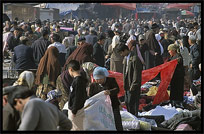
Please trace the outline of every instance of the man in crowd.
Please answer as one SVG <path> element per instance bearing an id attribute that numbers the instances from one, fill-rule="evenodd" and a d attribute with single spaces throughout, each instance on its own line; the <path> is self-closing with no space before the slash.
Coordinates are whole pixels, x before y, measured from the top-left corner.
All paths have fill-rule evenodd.
<path id="1" fill-rule="evenodd" d="M 20 35 L 21 37 L 20 33 L 20 29 L 19 28 L 15 28 L 17 29 L 14 29 L 13 34 L 13 36 L 11 36 L 7 39 L 8 49 L 8 50 L 13 51 L 14 47 L 18 45 L 19 45 L 20 41 Z"/>
<path id="2" fill-rule="evenodd" d="M 31 49 L 28 45 L 28 38 L 24 36 L 21 36 L 20 39 L 21 44 L 15 47 L 14 50 L 14 55 L 13 60 L 15 64 L 15 69 L 18 69 L 18 72 L 19 74 L 25 70 L 32 69 L 37 69 L 36 65 L 35 64 L 33 56 L 33 52 L 32 47 Z"/>
<path id="3" fill-rule="evenodd" d="M 47 47 L 51 44 L 49 40 L 48 42 L 48 31 L 46 30 L 42 30 L 42 36 L 32 44 L 31 48 L 33 49 L 33 55 L 35 62 L 36 65 L 38 65 L 40 61 L 40 60 L 43 56 L 44 55 L 46 50 L 47 50 Z"/>
<path id="4" fill-rule="evenodd" d="M 90 28 L 90 32 L 88 36 L 87 34 L 85 37 L 86 39 L 86 43 L 88 43 L 92 45 L 94 45 L 97 41 L 97 36 L 93 34 L 95 34 L 95 30 L 92 28 Z"/>
<path id="5" fill-rule="evenodd" d="M 191 81 L 191 88 L 193 95 L 196 95 L 198 92 L 194 85 L 193 84 L 193 80 L 197 80 L 200 77 L 201 73 L 199 69 L 199 65 L 201 62 L 201 54 L 199 52 L 199 48 L 197 44 L 196 43 L 196 37 L 193 35 L 192 34 L 189 38 L 188 43 L 189 41 L 190 49 L 190 53 L 191 57 L 190 68 L 191 72 L 190 70 L 191 75 L 190 73 Z"/>
<path id="6" fill-rule="evenodd" d="M 59 35 L 60 37 L 60 41 L 59 39 L 60 43 L 62 42 L 64 38 L 64 34 L 63 33 L 60 29 L 60 28 L 59 24 L 55 29 L 55 33 Z"/>
<path id="7" fill-rule="evenodd" d="M 21 123 L 18 129 L 19 131 L 32 130 L 37 130 L 35 131 L 44 130 L 59 130 L 57 129 L 64 130 L 69 130 L 72 128 L 72 124 L 70 120 L 66 117 L 66 115 L 57 109 L 57 107 L 50 103 L 48 103 L 39 98 L 35 97 L 32 90 L 31 90 L 26 86 L 15 86 L 14 85 L 13 90 L 9 95 L 8 100 L 12 107 L 13 107 L 18 111 L 22 113 L 21 116 Z"/>
<path id="8" fill-rule="evenodd" d="M 151 53 L 150 51 L 149 55 L 149 59 L 150 63 L 148 68 L 147 66 L 147 69 L 152 68 L 159 65 L 163 63 L 163 59 L 162 59 L 160 47 L 158 42 L 155 37 L 155 33 L 156 35 L 159 31 L 159 26 L 155 23 L 153 24 L 152 25 L 151 30 L 149 30 L 146 34 L 146 42 L 149 48 L 149 50 L 150 50 L 154 51 Z"/>
<path id="9" fill-rule="evenodd" d="M 123 78 L 125 93 L 125 101 L 127 108 L 128 112 L 136 116 L 138 116 L 139 103 L 140 95 L 140 91 L 142 72 L 142 64 L 139 58 L 138 59 L 137 51 L 130 51 L 127 45 L 121 44 L 118 48 L 118 54 L 119 52 L 121 56 L 125 57 L 124 61 L 123 72 Z"/>
<path id="10" fill-rule="evenodd" d="M 93 57 L 95 58 L 96 62 L 96 64 L 102 67 L 104 67 L 105 61 L 105 55 L 103 47 L 103 45 L 105 41 L 105 36 L 103 35 L 99 35 L 98 40 L 96 44 L 94 44 L 93 49 Z"/>

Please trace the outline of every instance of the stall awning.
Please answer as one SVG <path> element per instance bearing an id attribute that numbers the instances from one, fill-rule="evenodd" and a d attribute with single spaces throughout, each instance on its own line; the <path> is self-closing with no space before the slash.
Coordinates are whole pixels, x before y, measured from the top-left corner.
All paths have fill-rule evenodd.
<path id="1" fill-rule="evenodd" d="M 190 9 L 188 8 L 194 5 L 194 3 L 184 4 L 180 4 L 174 3 L 176 4 L 168 4 L 167 8 L 166 6 L 167 9 L 171 8 L 180 9 Z"/>
<path id="2" fill-rule="evenodd" d="M 101 3 L 101 5 L 113 6 L 117 6 L 131 10 L 135 10 L 136 8 L 136 3 Z"/>

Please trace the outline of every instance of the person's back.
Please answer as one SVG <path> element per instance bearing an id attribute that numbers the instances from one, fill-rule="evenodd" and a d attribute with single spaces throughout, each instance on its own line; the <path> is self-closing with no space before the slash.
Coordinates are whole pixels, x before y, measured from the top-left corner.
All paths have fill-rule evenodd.
<path id="1" fill-rule="evenodd" d="M 60 111 L 57 108 L 57 107 L 50 103 L 45 102 L 41 99 L 37 98 L 35 98 L 34 97 L 30 99 L 24 107 L 24 109 L 22 113 L 22 117 L 21 124 L 18 130 L 57 130 L 58 125 L 59 126 L 64 130 L 70 130 L 72 125 L 71 124 L 70 120 Z"/>
<path id="2" fill-rule="evenodd" d="M 19 38 L 15 38 L 12 34 L 10 37 L 9 36 L 7 40 L 8 46 L 8 50 L 13 51 L 14 47 L 18 45 L 19 45 Z"/>
<path id="3" fill-rule="evenodd" d="M 49 40 L 48 42 L 48 31 L 44 30 L 43 29 L 42 34 L 45 35 L 41 37 L 33 43 L 31 47 L 33 50 L 33 55 L 35 62 L 36 65 L 38 65 L 40 61 L 40 60 L 43 56 L 44 55 L 46 50 L 47 50 L 47 47 L 51 44 Z"/>
<path id="4" fill-rule="evenodd" d="M 87 91 L 86 93 L 87 81 L 88 83 L 87 79 L 80 74 L 80 64 L 79 62 L 75 60 L 71 60 L 67 65 L 68 71 L 70 75 L 73 79 L 73 81 L 71 85 L 70 90 L 71 91 L 69 95 L 68 110 L 68 116 L 71 121 L 72 121 L 73 125 L 72 131 L 73 130 L 83 130 L 83 125 L 84 113 L 83 115 L 84 109 L 83 110 L 84 104 L 87 98 Z"/>
<path id="5" fill-rule="evenodd" d="M 71 52 L 75 52 L 73 51 L 78 47 L 76 46 L 70 46 L 67 48 L 67 52 L 65 56 L 65 60 L 67 60 L 67 58 L 73 53 Z"/>
<path id="6" fill-rule="evenodd" d="M 97 36 L 92 33 L 90 34 L 85 36 L 86 40 L 86 43 L 93 45 L 97 42 Z M 90 31 L 93 32 L 95 31 Z"/>
<path id="7" fill-rule="evenodd" d="M 36 65 L 35 65 L 32 53 L 33 53 L 32 49 L 28 46 L 22 44 L 17 46 L 14 49 L 14 59 L 13 59 L 16 64 L 15 63 L 15 68 L 18 69 L 28 70 L 29 69 L 36 69 Z"/>

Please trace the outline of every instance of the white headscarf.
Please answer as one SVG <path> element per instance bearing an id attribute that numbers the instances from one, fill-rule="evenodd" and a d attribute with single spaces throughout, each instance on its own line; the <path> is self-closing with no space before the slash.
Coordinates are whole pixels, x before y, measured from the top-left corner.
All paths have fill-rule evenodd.
<path id="1" fill-rule="evenodd" d="M 34 74 L 30 71 L 25 71 L 21 73 L 18 79 L 13 85 L 14 86 L 18 85 L 22 85 L 26 86 L 26 84 L 29 88 L 30 90 L 33 86 L 34 82 L 35 77 L 34 79 Z"/>
<path id="2" fill-rule="evenodd" d="M 111 45 L 113 50 L 115 48 L 116 46 L 117 45 L 120 43 L 120 39 L 119 35 L 115 35 L 112 40 L 112 44 Z"/>
<path id="3" fill-rule="evenodd" d="M 72 46 L 73 42 L 73 38 L 71 37 L 65 37 L 62 42 L 62 44 L 64 44 L 66 48 L 70 46 Z"/>

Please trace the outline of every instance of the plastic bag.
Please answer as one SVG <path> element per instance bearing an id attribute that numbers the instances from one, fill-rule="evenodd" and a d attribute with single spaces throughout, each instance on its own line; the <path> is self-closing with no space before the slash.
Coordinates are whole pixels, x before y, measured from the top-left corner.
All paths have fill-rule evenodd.
<path id="1" fill-rule="evenodd" d="M 114 117 L 112 109 L 111 102 L 109 95 L 105 95 L 104 92 L 104 91 L 101 92 L 95 95 L 87 100 L 86 101 L 84 107 L 84 111 L 85 115 L 84 117 L 83 126 L 84 130 L 116 130 L 115 124 Z"/>

